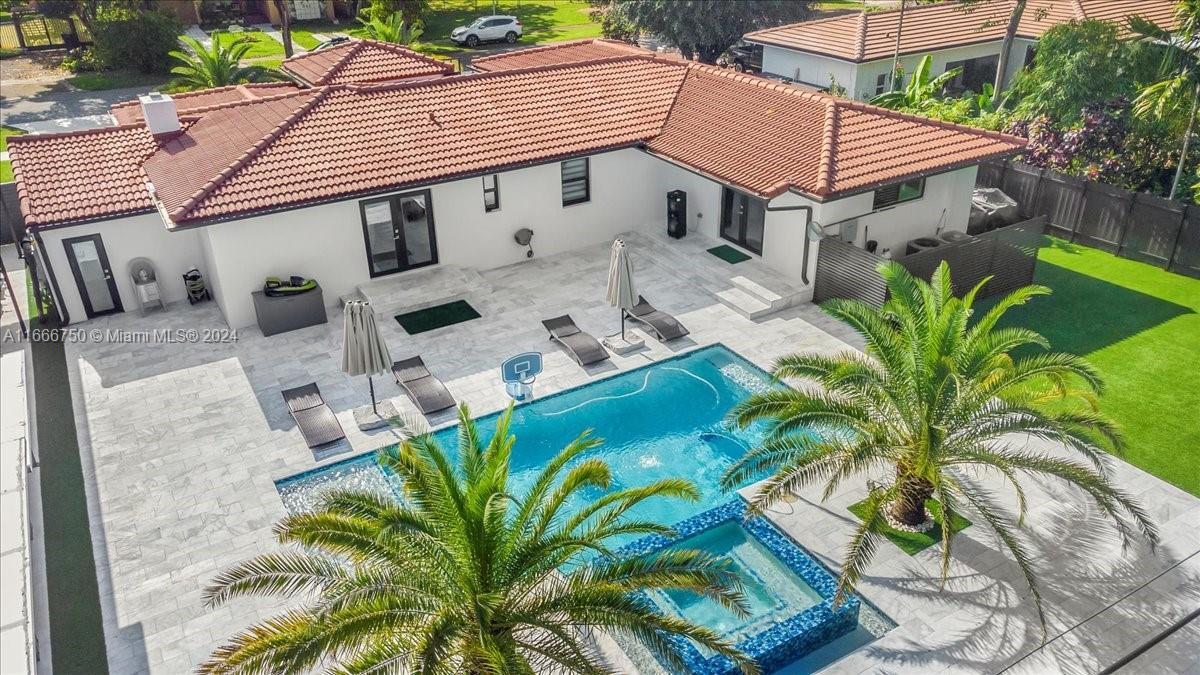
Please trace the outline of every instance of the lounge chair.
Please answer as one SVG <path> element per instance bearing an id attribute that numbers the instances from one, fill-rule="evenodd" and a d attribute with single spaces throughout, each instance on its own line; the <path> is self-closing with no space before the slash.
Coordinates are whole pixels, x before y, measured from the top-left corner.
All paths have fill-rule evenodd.
<path id="1" fill-rule="evenodd" d="M 555 318 L 543 320 L 543 324 L 550 334 L 550 340 L 557 342 L 582 366 L 593 364 L 610 358 L 606 349 L 590 334 L 581 330 L 568 314 Z"/>
<path id="2" fill-rule="evenodd" d="M 403 388 L 410 399 L 425 415 L 456 406 L 456 401 L 442 382 L 428 371 L 420 355 L 411 358 L 394 362 L 390 368 L 398 385 Z"/>
<path id="3" fill-rule="evenodd" d="M 316 383 L 311 383 L 300 387 L 284 390 L 282 395 L 294 420 L 309 448 L 315 448 L 346 438 L 343 430 L 332 410 L 324 400 Z"/>
<path id="4" fill-rule="evenodd" d="M 628 317 L 643 324 L 650 329 L 659 340 L 663 342 L 673 340 L 688 335 L 689 331 L 671 315 L 657 309 L 639 295 L 638 304 L 626 312 Z"/>

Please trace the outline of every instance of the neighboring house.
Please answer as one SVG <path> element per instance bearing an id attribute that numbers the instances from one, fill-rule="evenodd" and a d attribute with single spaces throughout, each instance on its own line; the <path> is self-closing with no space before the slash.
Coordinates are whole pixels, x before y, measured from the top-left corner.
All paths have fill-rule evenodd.
<path id="1" fill-rule="evenodd" d="M 811 279 L 816 255 L 803 256 L 811 220 L 829 226 L 854 218 L 859 227 L 840 231 L 861 246 L 869 233 L 882 252 L 942 227 L 965 230 L 978 163 L 1018 152 L 1025 141 L 1000 134 L 937 123 L 735 72 L 671 59 L 632 55 L 604 59 L 382 85 L 339 84 L 246 98 L 178 115 L 174 103 L 162 95 L 143 98 L 142 122 L 95 130 L 9 139 L 23 217 L 37 238 L 60 307 L 75 321 L 136 307 L 126 267 L 131 258 L 146 256 L 156 264 L 168 302 L 185 295 L 179 275 L 196 265 L 205 275 L 228 325 L 238 329 L 256 323 L 251 297 L 267 276 L 301 275 L 319 280 L 330 305 L 370 281 L 386 278 L 403 287 L 410 269 L 450 265 L 482 270 L 526 261 L 526 249 L 512 239 L 517 228 L 533 228 L 538 255 L 549 255 L 611 240 L 624 230 L 659 231 L 665 227 L 668 191 L 687 190 L 687 225 L 691 231 L 725 240 L 793 279 Z"/>
<path id="2" fill-rule="evenodd" d="M 437 78 L 455 74 L 455 67 L 452 62 L 436 60 L 397 45 L 371 40 L 352 40 L 342 44 L 315 51 L 299 54 L 283 61 L 280 67 L 285 73 L 303 85 L 313 87 L 336 84 L 356 83 L 363 84 L 402 80 Z"/>
<path id="3" fill-rule="evenodd" d="M 904 13 L 904 25 L 900 27 L 900 10 L 866 11 L 761 30 L 746 34 L 745 41 L 763 46 L 763 72 L 812 86 L 827 88 L 834 82 L 859 100 L 868 100 L 891 89 L 891 73 L 898 29 L 902 72 L 911 73 L 924 55 L 931 55 L 934 75 L 961 66 L 964 73 L 951 83 L 951 91 L 981 91 L 982 84 L 995 81 L 1001 47 L 1013 3 L 1009 0 L 994 0 L 968 8 L 955 0 L 941 3 L 908 7 Z M 1033 60 L 1038 38 L 1055 25 L 1074 20 L 1097 19 L 1115 21 L 1122 25 L 1133 15 L 1141 15 L 1164 26 L 1173 26 L 1176 0 L 1029 0 L 1016 34 L 1006 80 L 1010 83 L 1014 74 Z"/>

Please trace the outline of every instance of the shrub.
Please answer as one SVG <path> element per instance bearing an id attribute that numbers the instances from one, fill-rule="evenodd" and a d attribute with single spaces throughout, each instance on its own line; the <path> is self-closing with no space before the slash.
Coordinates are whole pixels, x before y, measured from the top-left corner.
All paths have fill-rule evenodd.
<path id="1" fill-rule="evenodd" d="M 94 48 L 90 47 L 79 47 L 70 50 L 67 56 L 61 61 L 61 68 L 73 73 L 91 72 L 103 70 L 103 65 L 97 58 Z"/>
<path id="2" fill-rule="evenodd" d="M 178 35 L 183 31 L 180 22 L 174 16 L 154 11 L 139 11 L 120 6 L 110 6 L 101 10 L 96 17 L 94 32 L 95 53 L 98 60 L 106 68 L 119 68 L 137 70 L 144 73 L 167 72 L 172 64 L 168 54 L 178 46 Z"/>

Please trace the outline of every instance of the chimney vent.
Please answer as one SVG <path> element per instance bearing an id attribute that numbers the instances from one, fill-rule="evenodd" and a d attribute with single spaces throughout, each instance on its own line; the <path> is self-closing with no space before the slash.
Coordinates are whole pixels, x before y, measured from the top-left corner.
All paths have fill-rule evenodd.
<path id="1" fill-rule="evenodd" d="M 176 109 L 175 103 L 170 96 L 159 92 L 152 92 L 146 95 L 138 96 L 147 127 L 152 134 L 156 135 L 175 132 L 181 128 Z"/>

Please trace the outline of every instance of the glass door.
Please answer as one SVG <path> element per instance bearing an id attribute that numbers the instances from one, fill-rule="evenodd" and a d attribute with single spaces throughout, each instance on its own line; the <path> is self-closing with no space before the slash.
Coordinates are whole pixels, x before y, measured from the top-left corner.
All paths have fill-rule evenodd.
<path id="1" fill-rule="evenodd" d="M 122 312 L 123 308 L 113 274 L 99 233 L 88 236 L 64 239 L 68 261 L 88 318 L 92 318 L 114 313 Z"/>
<path id="2" fill-rule="evenodd" d="M 724 238 L 760 255 L 762 250 L 765 226 L 765 204 L 762 200 L 728 188 L 723 188 L 720 235 Z"/>
<path id="3" fill-rule="evenodd" d="M 437 251 L 430 194 L 428 190 L 361 202 L 361 207 L 365 241 L 370 275 L 375 277 L 437 263 Z"/>

